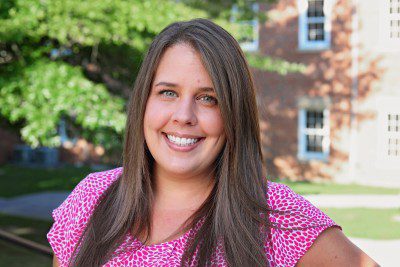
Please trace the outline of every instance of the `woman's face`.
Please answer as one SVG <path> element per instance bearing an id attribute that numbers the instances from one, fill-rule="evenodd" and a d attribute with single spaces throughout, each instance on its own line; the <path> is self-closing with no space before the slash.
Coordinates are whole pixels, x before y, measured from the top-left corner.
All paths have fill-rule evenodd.
<path id="1" fill-rule="evenodd" d="M 201 61 L 200 55 L 190 46 L 186 44 L 176 44 L 165 51 L 158 66 L 147 103 L 144 118 L 144 132 L 146 143 L 155 161 L 156 172 L 159 176 L 164 175 L 184 177 L 206 176 L 211 174 L 215 160 L 225 143 L 224 127 L 212 81 Z"/>

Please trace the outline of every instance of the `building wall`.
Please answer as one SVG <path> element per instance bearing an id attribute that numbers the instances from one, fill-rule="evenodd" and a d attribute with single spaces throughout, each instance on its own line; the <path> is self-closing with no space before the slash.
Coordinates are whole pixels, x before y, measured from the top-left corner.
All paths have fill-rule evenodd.
<path id="1" fill-rule="evenodd" d="M 272 177 L 285 177 L 298 180 L 309 179 L 333 179 L 340 182 L 355 182 L 370 184 L 389 185 L 400 184 L 400 132 L 387 132 L 388 113 L 400 116 L 400 50 L 386 47 L 387 43 L 382 37 L 382 22 L 386 15 L 382 11 L 382 3 L 390 0 L 380 1 L 369 0 L 363 1 L 355 1 L 335 0 L 332 11 L 332 36 L 330 49 L 319 51 L 303 51 L 298 49 L 299 10 L 296 0 L 282 0 L 275 4 L 261 6 L 261 10 L 267 14 L 268 19 L 266 23 L 260 26 L 259 52 L 265 55 L 282 58 L 288 61 L 302 63 L 307 66 L 306 72 L 281 76 L 275 73 L 253 70 L 258 91 L 258 103 L 260 108 L 263 149 L 268 174 Z M 331 140 L 329 157 L 326 161 L 314 160 L 305 161 L 298 158 L 298 132 L 299 102 L 304 98 L 313 100 L 324 99 L 330 103 L 329 108 L 330 136 Z M 398 156 L 387 157 L 389 136 L 392 140 L 398 139 Z"/>
<path id="2" fill-rule="evenodd" d="M 258 89 L 259 103 L 261 118 L 263 149 L 268 174 L 272 177 L 285 177 L 298 180 L 322 178 L 327 179 L 346 176 L 348 172 L 350 112 L 350 98 L 352 82 L 351 69 L 351 8 L 349 1 L 337 0 L 333 8 L 332 19 L 332 41 L 331 48 L 323 51 L 299 51 L 298 46 L 298 9 L 296 0 L 282 0 L 276 4 L 260 7 L 266 12 L 268 19 L 266 23 L 260 27 L 260 52 L 264 55 L 282 58 L 288 61 L 302 63 L 307 66 L 305 73 L 288 74 L 284 76 L 274 73 L 254 70 L 255 81 Z M 306 161 L 301 161 L 297 158 L 299 101 L 304 97 L 312 99 L 325 98 L 331 103 L 329 107 L 330 113 L 329 119 L 331 128 L 330 135 L 331 139 L 330 156 L 326 162 L 316 160 Z"/>
<path id="3" fill-rule="evenodd" d="M 358 73 L 359 83 L 358 89 L 357 128 L 356 149 L 354 153 L 354 161 L 353 166 L 354 172 L 353 179 L 360 183 L 394 185 L 400 185 L 400 132 L 390 132 L 399 138 L 397 147 L 399 154 L 388 156 L 388 146 L 387 117 L 388 113 L 400 115 L 400 41 L 397 49 L 391 49 L 388 42 L 382 36 L 388 6 L 383 5 L 390 0 L 377 1 L 367 0 L 358 3 L 358 14 L 359 28 L 358 32 L 359 50 L 359 69 Z M 366 91 L 366 86 L 372 88 Z"/>

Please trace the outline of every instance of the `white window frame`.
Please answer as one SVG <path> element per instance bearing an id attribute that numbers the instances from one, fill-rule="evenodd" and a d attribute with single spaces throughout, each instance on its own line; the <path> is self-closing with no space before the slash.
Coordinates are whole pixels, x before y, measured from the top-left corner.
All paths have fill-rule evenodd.
<path id="1" fill-rule="evenodd" d="M 239 43 L 243 51 L 249 52 L 253 52 L 258 51 L 259 47 L 259 22 L 257 17 L 256 16 L 253 20 L 245 21 L 236 21 L 235 16 L 232 16 L 231 22 L 233 23 L 242 24 L 248 24 L 252 26 L 253 28 L 253 42 L 241 42 Z M 254 12 L 258 12 L 259 10 L 259 4 L 257 3 L 252 3 L 252 8 Z M 238 12 L 238 6 L 233 4 L 232 11 L 233 14 Z"/>
<path id="2" fill-rule="evenodd" d="M 298 34 L 299 50 L 305 50 L 303 51 L 312 50 L 323 50 L 330 49 L 331 45 L 331 32 L 332 26 L 331 24 L 332 10 L 335 0 L 325 0 L 323 9 L 325 17 L 317 18 L 308 18 L 307 14 L 308 6 L 308 0 L 297 0 L 298 7 L 299 13 L 299 23 Z M 324 40 L 310 41 L 308 39 L 308 22 L 315 23 L 324 23 Z"/>
<path id="3" fill-rule="evenodd" d="M 400 169 L 400 156 L 388 155 L 388 144 L 389 138 L 394 139 L 400 139 L 400 131 L 388 131 L 388 114 L 400 114 L 400 109 L 398 105 L 400 97 L 381 96 L 376 98 L 376 107 L 379 112 L 378 115 L 378 131 L 377 154 L 376 167 L 380 169 L 386 169 L 384 170 L 395 169 Z"/>
<path id="4" fill-rule="evenodd" d="M 400 20 L 400 13 L 390 13 L 390 0 L 379 0 L 379 6 L 380 11 L 379 14 L 379 42 L 381 50 L 390 52 L 391 51 L 400 51 L 400 38 L 390 38 L 391 26 L 391 20 Z"/>
<path id="5" fill-rule="evenodd" d="M 330 135 L 329 116 L 330 112 L 327 108 L 323 109 L 307 108 L 300 108 L 298 118 L 298 159 L 306 161 L 311 160 L 316 160 L 327 161 L 329 157 L 330 149 Z M 323 123 L 324 125 L 322 129 L 313 129 L 307 128 L 307 110 L 319 111 L 323 111 Z M 314 134 L 323 136 L 322 147 L 323 151 L 321 152 L 307 151 L 307 134 Z"/>

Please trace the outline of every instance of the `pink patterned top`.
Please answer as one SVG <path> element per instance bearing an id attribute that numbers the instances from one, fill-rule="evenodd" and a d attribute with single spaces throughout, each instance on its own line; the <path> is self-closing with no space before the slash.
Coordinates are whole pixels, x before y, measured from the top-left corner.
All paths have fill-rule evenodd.
<path id="1" fill-rule="evenodd" d="M 321 232 L 332 226 L 339 226 L 326 215 L 302 197 L 298 195 L 285 185 L 269 182 L 268 187 L 268 202 L 270 209 L 282 211 L 286 213 L 270 213 L 270 223 L 276 223 L 277 227 L 271 229 L 268 240 L 265 245 L 266 254 L 271 266 L 294 266 L 309 248 Z M 61 266 L 67 266 L 69 259 L 78 240 L 101 195 L 111 183 L 117 179 L 122 172 L 122 167 L 111 170 L 90 174 L 78 184 L 67 198 L 52 214 L 55 222 L 47 235 L 48 240 L 55 254 L 59 260 Z M 117 248 L 112 257 L 104 266 L 179 266 L 187 238 L 197 230 L 192 229 L 179 238 L 165 243 L 145 246 L 128 232 L 122 244 Z M 213 266 L 226 266 L 221 246 L 218 246 L 216 256 L 213 260 Z"/>

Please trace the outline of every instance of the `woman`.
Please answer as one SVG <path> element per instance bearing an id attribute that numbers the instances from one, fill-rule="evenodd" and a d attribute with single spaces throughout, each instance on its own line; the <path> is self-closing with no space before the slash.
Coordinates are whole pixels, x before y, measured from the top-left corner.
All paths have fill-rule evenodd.
<path id="1" fill-rule="evenodd" d="M 348 240 L 332 220 L 286 186 L 266 181 L 263 174 L 258 119 L 253 81 L 243 53 L 234 38 L 222 28 L 208 20 L 198 19 L 190 21 L 174 23 L 164 29 L 153 41 L 141 67 L 132 93 L 128 112 L 122 168 L 91 174 L 82 181 L 60 207 L 53 212 L 55 222 L 47 237 L 55 253 L 54 266 L 186 266 L 295 266 L 377 266 L 370 258 Z"/>

